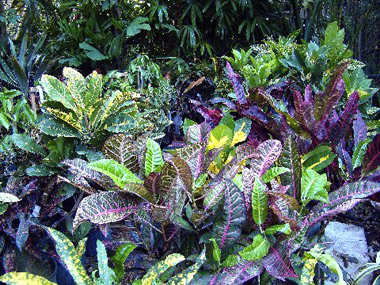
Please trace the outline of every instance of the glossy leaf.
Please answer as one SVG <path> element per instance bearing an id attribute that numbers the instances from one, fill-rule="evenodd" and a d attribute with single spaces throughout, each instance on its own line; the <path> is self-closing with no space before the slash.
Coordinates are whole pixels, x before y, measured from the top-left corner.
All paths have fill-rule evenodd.
<path id="1" fill-rule="evenodd" d="M 25 151 L 40 155 L 45 156 L 46 154 L 45 150 L 32 138 L 27 135 L 23 134 L 15 134 L 13 135 L 12 136 L 12 140 L 15 145 L 21 149 Z"/>
<path id="2" fill-rule="evenodd" d="M 256 177 L 261 177 L 267 172 L 270 167 L 277 159 L 280 155 L 282 150 L 281 142 L 276 140 L 266 140 L 258 146 L 255 152 L 256 154 L 251 160 L 251 169 Z"/>
<path id="3" fill-rule="evenodd" d="M 229 180 L 227 180 L 224 198 L 223 214 L 214 224 L 212 231 L 212 235 L 216 240 L 221 250 L 225 247 L 233 245 L 236 240 L 240 237 L 242 228 L 246 220 L 246 212 L 243 195 L 240 191 L 238 187 Z"/>
<path id="4" fill-rule="evenodd" d="M 52 285 L 56 284 L 56 283 L 51 282 L 43 277 L 26 272 L 10 272 L 5 274 L 0 277 L 0 281 L 6 283 L 4 284 L 13 285 Z"/>
<path id="5" fill-rule="evenodd" d="M 377 134 L 374 138 L 373 140 L 368 146 L 367 152 L 366 152 L 363 165 L 365 173 L 368 173 L 376 169 L 377 169 L 380 164 L 380 134 Z"/>
<path id="6" fill-rule="evenodd" d="M 105 224 L 122 220 L 132 213 L 133 213 L 137 210 L 137 206 L 127 199 L 120 193 L 116 192 L 102 192 L 100 193 L 91 195 L 83 199 L 80 203 L 74 219 L 73 225 L 73 229 L 77 228 L 83 221 L 88 220 L 93 223 L 100 224 Z"/>
<path id="7" fill-rule="evenodd" d="M 113 257 L 112 256 L 112 261 L 115 265 L 114 269 L 115 275 L 116 273 L 117 280 L 121 280 L 125 273 L 124 264 L 129 255 L 129 254 L 138 246 L 128 242 L 117 248 L 115 253 Z"/>
<path id="8" fill-rule="evenodd" d="M 145 176 L 147 177 L 150 173 L 155 172 L 160 172 L 161 169 L 164 163 L 162 155 L 162 152 L 159 144 L 153 140 L 149 138 L 147 141 L 146 146 L 145 168 Z"/>
<path id="9" fill-rule="evenodd" d="M 278 176 L 285 173 L 291 171 L 287 168 L 283 167 L 272 167 L 262 176 L 262 180 L 264 183 L 268 183 L 269 182 Z"/>
<path id="10" fill-rule="evenodd" d="M 219 125 L 211 131 L 208 142 L 207 149 L 208 150 L 225 147 L 230 145 L 232 141 L 233 137 L 233 132 L 228 126 L 224 125 Z"/>
<path id="11" fill-rule="evenodd" d="M 267 217 L 268 203 L 268 198 L 267 189 L 265 185 L 261 182 L 259 178 L 256 178 L 254 184 L 252 192 L 252 215 L 253 219 L 257 225 L 261 226 L 265 221 Z"/>
<path id="12" fill-rule="evenodd" d="M 49 234 L 56 244 L 56 250 L 58 254 L 73 278 L 75 282 L 79 285 L 89 285 L 93 283 L 86 273 L 86 272 L 80 260 L 80 258 L 75 248 L 70 240 L 63 234 L 56 230 L 50 228 L 46 228 Z"/>
<path id="13" fill-rule="evenodd" d="M 306 169 L 303 173 L 301 181 L 301 198 L 304 205 L 308 204 L 312 200 L 318 200 L 325 203 L 328 203 L 328 193 L 325 188 L 328 182 L 326 174 L 319 174 L 312 169 Z"/>
<path id="14" fill-rule="evenodd" d="M 319 171 L 325 168 L 331 164 L 334 160 L 336 156 L 332 151 L 331 147 L 326 145 L 320 145 L 309 152 L 302 157 L 303 163 L 304 168 L 312 169 L 318 172 Z"/>
<path id="15" fill-rule="evenodd" d="M 297 277 L 291 265 L 291 264 L 287 247 L 283 246 L 278 248 L 272 247 L 268 255 L 263 258 L 263 264 L 267 272 L 272 276 L 285 282 L 285 278 L 292 277 Z"/>
<path id="16" fill-rule="evenodd" d="M 253 240 L 252 244 L 244 248 L 243 251 L 240 251 L 239 254 L 243 259 L 249 261 L 253 261 L 258 260 L 262 258 L 268 253 L 270 247 L 270 243 L 262 236 L 263 235 L 257 234 Z"/>

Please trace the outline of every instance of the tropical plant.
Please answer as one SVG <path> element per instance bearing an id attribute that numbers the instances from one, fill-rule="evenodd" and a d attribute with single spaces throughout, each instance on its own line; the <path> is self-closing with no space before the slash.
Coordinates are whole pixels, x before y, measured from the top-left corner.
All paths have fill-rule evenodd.
<path id="1" fill-rule="evenodd" d="M 138 109 L 135 102 L 130 98 L 130 94 L 121 92 L 120 90 L 104 90 L 103 76 L 99 74 L 95 71 L 85 78 L 78 72 L 71 68 L 64 68 L 63 73 L 67 80 L 67 85 L 56 78 L 45 74 L 41 80 L 41 84 L 47 97 L 43 103 L 46 113 L 40 118 L 39 127 L 42 132 L 51 136 L 74 137 L 79 138 L 86 143 L 92 142 L 96 143 L 105 135 L 110 132 L 122 132 L 134 134 L 134 128 L 138 127 L 137 121 Z"/>
<path id="2" fill-rule="evenodd" d="M 360 284 L 361 281 L 365 278 L 369 276 L 380 269 L 380 252 L 378 252 L 376 256 L 376 260 L 375 263 L 368 263 L 362 266 L 359 272 L 354 281 L 354 284 Z M 380 277 L 378 276 L 376 276 L 372 284 L 375 285 L 379 283 L 380 281 Z"/>

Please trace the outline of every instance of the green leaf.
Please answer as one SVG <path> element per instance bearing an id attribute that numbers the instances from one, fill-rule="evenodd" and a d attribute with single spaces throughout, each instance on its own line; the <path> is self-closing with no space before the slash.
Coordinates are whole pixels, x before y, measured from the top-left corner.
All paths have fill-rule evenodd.
<path id="1" fill-rule="evenodd" d="M 239 257 L 236 255 L 229 255 L 224 261 L 221 265 L 222 268 L 231 267 L 236 265 L 239 261 Z"/>
<path id="2" fill-rule="evenodd" d="M 332 256 L 328 254 L 324 254 L 311 251 L 309 251 L 308 254 L 309 254 L 319 261 L 323 263 L 333 272 L 338 275 L 339 281 L 335 284 L 340 285 L 346 285 L 346 283 L 344 280 L 343 274 L 339 265 L 336 260 Z"/>
<path id="3" fill-rule="evenodd" d="M 40 165 L 34 165 L 30 167 L 28 167 L 25 171 L 28 176 L 50 176 L 59 172 L 60 171 L 56 168 L 50 167 L 46 165 L 42 164 L 38 164 Z"/>
<path id="4" fill-rule="evenodd" d="M 146 23 L 149 19 L 146 17 L 136 17 L 127 27 L 125 30 L 127 38 L 128 37 L 134 36 L 138 34 L 143 30 L 147 30 L 149 31 L 151 30 L 150 25 Z"/>
<path id="5" fill-rule="evenodd" d="M 237 120 L 235 123 L 235 125 L 233 137 L 231 144 L 232 147 L 238 143 L 245 141 L 251 129 L 251 125 L 252 123 L 250 119 L 246 118 L 244 118 Z"/>
<path id="6" fill-rule="evenodd" d="M 325 188 L 328 184 L 327 178 L 326 174 L 319 174 L 312 169 L 306 169 L 303 173 L 301 180 L 301 198 L 303 205 L 307 204 L 312 200 L 317 200 L 326 203 L 329 201 L 328 197 L 328 193 Z"/>
<path id="7" fill-rule="evenodd" d="M 4 214 L 8 208 L 8 204 L 0 202 L 0 215 Z"/>
<path id="8" fill-rule="evenodd" d="M 371 141 L 372 140 L 368 138 L 368 139 L 360 141 L 354 151 L 352 158 L 352 163 L 353 169 L 354 169 L 362 165 L 363 159 L 365 154 L 367 150 L 368 145 Z"/>
<path id="9" fill-rule="evenodd" d="M 221 258 L 221 252 L 219 246 L 216 241 L 215 238 L 211 238 L 210 241 L 212 242 L 213 248 L 212 252 L 213 260 L 218 264 L 220 264 Z"/>
<path id="10" fill-rule="evenodd" d="M 140 179 L 127 168 L 123 165 L 112 159 L 102 159 L 88 164 L 87 167 L 102 173 L 110 177 L 114 181 L 116 185 L 123 189 L 127 183 L 136 183 L 141 184 L 144 182 Z"/>
<path id="11" fill-rule="evenodd" d="M 9 130 L 10 124 L 10 123 L 8 119 L 5 114 L 1 113 L 0 114 L 0 124 L 5 128 L 8 130 Z"/>
<path id="12" fill-rule="evenodd" d="M 88 239 L 87 237 L 82 239 L 78 242 L 76 249 L 78 253 L 78 255 L 81 259 L 86 250 L 86 243 Z M 83 225 L 85 225 L 84 223 Z M 91 224 L 90 225 L 91 227 Z"/>
<path id="13" fill-rule="evenodd" d="M 325 168 L 331 164 L 334 160 L 336 156 L 332 151 L 330 146 L 324 145 L 320 145 L 309 152 L 302 157 L 303 164 L 304 168 L 307 168 L 312 169 L 318 172 L 319 171 Z"/>
<path id="14" fill-rule="evenodd" d="M 211 131 L 208 142 L 207 149 L 208 151 L 216 148 L 220 148 L 228 146 L 231 144 L 233 137 L 233 132 L 228 126 L 224 125 L 219 125 Z"/>
<path id="15" fill-rule="evenodd" d="M 114 271 L 118 280 L 121 280 L 125 273 L 124 264 L 125 260 L 127 259 L 129 255 L 136 247 L 138 246 L 128 242 L 117 248 L 115 254 L 112 258 L 112 262 L 113 262 L 115 266 Z"/>
<path id="16" fill-rule="evenodd" d="M 262 176 L 262 180 L 264 183 L 268 183 L 269 182 L 278 176 L 285 173 L 290 171 L 290 169 L 283 167 L 272 167 Z"/>
<path id="17" fill-rule="evenodd" d="M 256 178 L 254 184 L 252 192 L 252 215 L 253 219 L 257 225 L 261 226 L 265 221 L 267 216 L 268 202 L 267 188 L 266 188 L 265 184 L 262 183 L 259 178 Z"/>
<path id="18" fill-rule="evenodd" d="M 103 282 L 104 285 L 110 285 L 114 284 L 114 281 L 116 281 L 116 276 L 114 271 L 109 267 L 108 263 L 108 259 L 106 249 L 103 243 L 99 240 L 97 240 L 97 257 L 99 273 L 100 278 Z"/>
<path id="19" fill-rule="evenodd" d="M 261 235 L 259 234 L 257 235 L 256 235 L 251 245 L 248 246 L 243 249 L 243 251 L 240 251 L 239 254 L 244 260 L 251 261 L 259 260 L 260 259 L 267 255 L 268 252 L 270 247 L 270 243 Z"/>
<path id="20" fill-rule="evenodd" d="M 5 283 L 9 285 L 52 285 L 57 284 L 52 282 L 51 282 L 43 277 L 28 273 L 29 272 L 10 272 L 5 274 L 0 277 L 0 281 Z"/>
<path id="21" fill-rule="evenodd" d="M 265 233 L 269 235 L 272 235 L 277 232 L 280 232 L 288 235 L 291 234 L 291 228 L 289 224 L 283 224 L 281 225 L 274 225 L 267 228 L 266 227 Z"/>
<path id="22" fill-rule="evenodd" d="M 76 108 L 74 100 L 65 84 L 54 77 L 49 75 L 43 75 L 40 82 L 42 86 L 48 97 L 49 98 L 54 101 L 57 101 L 63 104 L 65 108 L 69 109 L 75 112 Z"/>
<path id="23" fill-rule="evenodd" d="M 146 147 L 145 168 L 145 177 L 149 176 L 150 173 L 155 172 L 160 172 L 162 167 L 164 163 L 162 155 L 162 152 L 159 144 L 153 140 L 149 138 L 148 139 L 146 143 Z"/>
<path id="24" fill-rule="evenodd" d="M 54 117 L 47 115 L 42 115 L 40 120 L 38 124 L 39 129 L 44 133 L 51 136 L 60 137 L 74 137 L 81 138 L 79 131 L 65 123 L 64 121 L 56 119 Z"/>
<path id="25" fill-rule="evenodd" d="M 84 42 L 79 44 L 79 47 L 83 49 L 88 57 L 92 60 L 97 61 L 108 59 L 108 57 L 103 54 L 97 49 L 87 43 Z"/>
<path id="26" fill-rule="evenodd" d="M 92 285 L 93 283 L 86 273 L 86 272 L 80 260 L 80 258 L 74 246 L 70 240 L 63 234 L 56 230 L 46 227 L 46 229 L 56 244 L 56 250 L 61 259 L 64 263 L 70 274 L 73 278 L 76 284 L 81 285 Z"/>
<path id="27" fill-rule="evenodd" d="M 12 135 L 12 140 L 15 145 L 21 149 L 25 151 L 30 152 L 35 154 L 39 154 L 43 156 L 47 155 L 46 154 L 45 150 L 32 138 L 27 135 L 23 134 L 16 134 Z"/>
<path id="28" fill-rule="evenodd" d="M 142 284 L 147 285 L 151 285 L 156 284 L 155 281 L 159 276 L 160 275 L 170 268 L 185 260 L 184 256 L 180 255 L 182 254 L 175 253 L 168 256 L 167 256 L 165 260 L 159 262 L 149 269 L 145 276 L 142 279 Z"/>

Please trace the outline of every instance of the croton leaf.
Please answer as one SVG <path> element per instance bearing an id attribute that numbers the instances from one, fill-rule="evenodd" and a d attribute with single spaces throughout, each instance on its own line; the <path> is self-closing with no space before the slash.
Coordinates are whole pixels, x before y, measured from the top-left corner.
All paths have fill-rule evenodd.
<path id="1" fill-rule="evenodd" d="M 228 75 L 234 88 L 238 103 L 238 104 L 243 105 L 247 104 L 248 101 L 247 101 L 244 88 L 241 82 L 241 77 L 233 71 L 232 67 L 229 62 L 226 62 L 226 66 L 228 73 Z"/>
<path id="2" fill-rule="evenodd" d="M 270 196 L 271 200 L 270 207 L 275 214 L 277 215 L 280 220 L 286 222 L 290 223 L 293 227 L 296 225 L 297 210 L 299 205 L 298 204 L 297 200 L 292 196 L 284 194 L 279 193 L 275 193 L 275 194 Z"/>
<path id="3" fill-rule="evenodd" d="M 87 164 L 87 167 L 102 173 L 110 177 L 115 183 L 115 184 L 121 188 L 124 188 L 127 183 L 138 183 L 142 184 L 144 182 L 123 165 L 114 160 L 110 159 L 103 159 Z"/>
<path id="4" fill-rule="evenodd" d="M 363 119 L 360 111 L 357 111 L 355 118 L 353 122 L 354 140 L 354 147 L 356 148 L 360 142 L 366 139 L 367 139 L 367 126 L 364 121 Z"/>
<path id="5" fill-rule="evenodd" d="M 56 244 L 56 250 L 62 261 L 73 278 L 76 284 L 85 285 L 92 285 L 93 283 L 86 273 L 86 272 L 81 262 L 78 254 L 73 244 L 65 235 L 58 231 L 50 228 L 46 228 L 47 231 L 52 238 Z"/>
<path id="6" fill-rule="evenodd" d="M 26 272 L 10 272 L 6 274 L 5 274 L 0 277 L 0 281 L 6 283 L 4 284 L 13 285 L 18 285 L 23 284 L 28 285 L 26 284 L 51 285 L 55 285 L 56 283 L 51 282 L 43 277 Z"/>
<path id="7" fill-rule="evenodd" d="M 235 122 L 235 125 L 233 137 L 231 144 L 231 146 L 233 146 L 237 144 L 246 140 L 251 129 L 252 121 L 247 118 L 243 118 L 238 120 Z"/>
<path id="8" fill-rule="evenodd" d="M 230 145 L 232 141 L 233 137 L 233 132 L 228 126 L 224 125 L 219 125 L 211 131 L 208 142 L 207 149 L 208 150 L 225 147 Z"/>
<path id="9" fill-rule="evenodd" d="M 19 148 L 25 151 L 44 156 L 46 155 L 46 151 L 31 137 L 27 135 L 23 134 L 14 134 L 11 136 L 14 144 Z"/>
<path id="10" fill-rule="evenodd" d="M 204 167 L 205 153 L 205 143 L 195 143 L 195 144 L 184 146 L 186 147 L 176 150 L 175 155 L 181 158 L 186 161 L 190 168 L 193 175 L 194 179 L 197 179 Z"/>
<path id="11" fill-rule="evenodd" d="M 262 177 L 264 174 L 277 159 L 280 155 L 282 150 L 282 146 L 280 141 L 276 140 L 266 140 L 258 146 L 255 152 L 257 154 L 253 157 L 252 157 L 250 165 L 255 177 Z"/>
<path id="12" fill-rule="evenodd" d="M 219 276 L 215 276 L 218 277 L 214 284 L 220 285 L 225 284 L 241 284 L 254 278 L 255 277 L 260 275 L 263 270 L 262 262 L 256 261 L 247 261 L 240 258 L 238 262 L 234 266 L 230 267 L 226 267 Z"/>
<path id="13" fill-rule="evenodd" d="M 270 250 L 269 254 L 264 257 L 262 261 L 265 268 L 268 273 L 272 276 L 285 282 L 285 278 L 292 277 L 297 277 L 291 265 L 289 254 L 288 250 L 286 246 L 280 246 L 276 248 L 272 247 Z"/>
<path id="14" fill-rule="evenodd" d="M 203 264 L 207 259 L 206 256 L 206 249 L 204 249 L 201 253 L 196 260 L 194 264 L 175 276 L 168 280 L 167 284 L 170 285 L 185 284 L 189 284 Z"/>
<path id="15" fill-rule="evenodd" d="M 132 138 L 125 134 L 115 134 L 107 139 L 103 146 L 102 151 L 106 158 L 115 160 L 122 164 L 129 169 L 134 173 L 138 173 L 139 169 L 138 158 L 138 151 L 132 142 Z"/>
<path id="16" fill-rule="evenodd" d="M 290 169 L 290 171 L 281 175 L 281 179 L 282 185 L 290 185 L 289 194 L 290 195 L 296 198 L 300 198 L 302 169 L 301 160 L 299 152 L 298 147 L 294 138 L 295 137 L 289 136 L 286 140 L 284 144 L 284 148 L 282 153 L 279 159 L 279 165 L 286 168 Z"/>
<path id="17" fill-rule="evenodd" d="M 187 192 L 192 192 L 192 187 L 193 179 L 191 173 L 192 173 L 190 168 L 186 161 L 180 157 L 174 156 L 169 160 L 165 162 L 162 168 L 161 174 L 160 189 L 165 193 L 170 191 L 171 187 L 173 187 L 173 183 L 176 183 L 177 176 L 181 181 Z"/>
<path id="18" fill-rule="evenodd" d="M 142 279 L 142 284 L 151 285 L 156 284 L 155 280 L 163 273 L 170 268 L 185 260 L 185 257 L 180 254 L 176 253 L 167 256 L 165 260 L 159 262 L 149 269 Z"/>
<path id="19" fill-rule="evenodd" d="M 349 98 L 345 107 L 342 113 L 340 114 L 339 119 L 328 127 L 328 135 L 330 140 L 333 145 L 337 145 L 347 132 L 351 128 L 352 122 L 357 111 L 359 102 L 359 96 L 358 92 L 354 92 Z"/>
<path id="20" fill-rule="evenodd" d="M 303 173 L 301 181 L 301 200 L 304 205 L 308 204 L 312 200 L 318 200 L 325 203 L 328 203 L 328 193 L 325 187 L 326 187 L 328 183 L 326 174 L 319 174 L 312 169 L 306 169 Z"/>
<path id="21" fill-rule="evenodd" d="M 353 169 L 354 169 L 362 165 L 365 153 L 366 153 L 368 145 L 371 141 L 372 140 L 368 138 L 364 140 L 362 140 L 356 145 L 352 157 L 352 163 Z"/>
<path id="22" fill-rule="evenodd" d="M 154 173 L 154 172 L 149 175 L 149 176 L 145 178 L 144 183 L 145 188 L 151 193 L 153 194 L 157 194 L 158 193 L 160 188 L 159 187 L 161 176 L 159 173 Z"/>
<path id="23" fill-rule="evenodd" d="M 262 176 L 262 180 L 264 183 L 268 183 L 269 182 L 278 176 L 285 173 L 291 171 L 287 168 L 283 167 L 276 167 L 276 166 L 271 168 Z"/>
<path id="24" fill-rule="evenodd" d="M 320 203 L 314 207 L 310 213 L 306 218 L 304 222 L 304 226 L 309 226 L 319 222 L 320 221 L 327 218 L 348 210 L 355 206 L 357 204 L 364 198 L 380 191 L 380 183 L 373 182 L 367 181 L 357 181 L 359 182 L 350 183 L 345 185 L 334 191 L 329 193 L 328 197 L 329 203 Z"/>
<path id="25" fill-rule="evenodd" d="M 104 285 L 110 285 L 114 284 L 114 281 L 116 281 L 116 276 L 114 271 L 109 267 L 108 262 L 108 258 L 106 249 L 103 243 L 99 240 L 97 240 L 97 257 L 99 273 L 100 278 L 102 281 Z"/>
<path id="26" fill-rule="evenodd" d="M 11 203 L 18 202 L 21 200 L 18 197 L 12 194 L 3 192 L 0 192 L 0 202 L 5 203 Z"/>
<path id="27" fill-rule="evenodd" d="M 253 240 L 252 244 L 244 248 L 243 251 L 240 251 L 239 254 L 243 259 L 249 261 L 253 261 L 258 260 L 262 258 L 268 253 L 270 247 L 270 243 L 262 236 L 263 235 L 257 234 Z"/>
<path id="28" fill-rule="evenodd" d="M 364 167 L 364 173 L 368 173 L 376 169 L 377 169 L 380 164 L 380 134 L 377 134 L 374 138 L 373 140 L 368 146 L 367 152 L 366 152 L 363 165 Z"/>
<path id="29" fill-rule="evenodd" d="M 267 188 L 265 184 L 263 184 L 259 178 L 256 178 L 254 184 L 252 192 L 252 215 L 253 219 L 257 225 L 261 226 L 265 221 L 267 217 L 268 203 L 268 199 Z"/>
<path id="30" fill-rule="evenodd" d="M 155 172 L 159 173 L 164 163 L 162 155 L 162 152 L 159 144 L 153 140 L 149 138 L 147 139 L 146 146 L 145 167 L 145 176 L 148 176 L 150 173 Z"/>
<path id="31" fill-rule="evenodd" d="M 127 183 L 123 186 L 125 187 L 121 190 L 135 195 L 151 203 L 153 203 L 155 202 L 155 198 L 153 194 L 145 188 L 145 186 L 141 184 L 135 183 Z"/>
<path id="32" fill-rule="evenodd" d="M 121 193 L 115 192 L 103 192 L 91 195 L 83 199 L 80 203 L 76 214 L 74 219 L 73 226 L 74 231 L 83 221 L 88 220 L 93 223 L 100 224 L 107 224 L 107 223 L 120 221 L 136 211 L 139 208 L 135 205 Z"/>
<path id="33" fill-rule="evenodd" d="M 319 171 L 325 168 L 331 164 L 334 160 L 336 156 L 332 151 L 331 147 L 327 145 L 319 145 L 319 146 L 315 148 L 309 152 L 305 154 L 302 158 L 304 168 L 307 168 L 312 169 L 318 172 Z"/>
<path id="34" fill-rule="evenodd" d="M 185 137 L 186 144 L 192 144 L 196 143 L 207 142 L 209 133 L 211 132 L 211 126 L 205 122 L 204 123 L 192 125 L 188 127 Z"/>
<path id="35" fill-rule="evenodd" d="M 226 180 L 226 187 L 224 197 L 224 201 L 223 214 L 214 224 L 212 232 L 212 236 L 216 238 L 217 243 L 218 243 L 221 250 L 225 247 L 232 245 L 240 236 L 242 228 L 246 220 L 246 210 L 243 195 L 237 186 L 230 180 Z"/>
<path id="36" fill-rule="evenodd" d="M 223 179 L 223 180 L 215 182 L 215 184 L 211 183 L 207 186 L 207 189 L 203 204 L 204 204 L 205 211 L 209 210 L 211 208 L 215 205 L 222 199 L 225 192 L 225 190 L 227 186 L 227 180 Z"/>
<path id="37" fill-rule="evenodd" d="M 120 280 L 124 275 L 125 270 L 124 267 L 124 263 L 126 259 L 127 259 L 129 255 L 129 254 L 138 246 L 128 242 L 117 248 L 115 253 L 113 257 L 112 258 L 112 262 L 113 262 L 115 266 L 114 271 L 118 280 Z"/>

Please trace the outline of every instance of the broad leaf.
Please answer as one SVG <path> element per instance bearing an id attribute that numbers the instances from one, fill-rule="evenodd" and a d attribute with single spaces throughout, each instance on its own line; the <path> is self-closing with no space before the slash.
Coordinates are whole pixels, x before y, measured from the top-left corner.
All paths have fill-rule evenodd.
<path id="1" fill-rule="evenodd" d="M 278 176 L 285 173 L 291 171 L 287 168 L 283 167 L 272 167 L 262 176 L 262 180 L 264 183 L 268 183 L 269 182 Z"/>
<path id="2" fill-rule="evenodd" d="M 252 192 L 252 215 L 253 219 L 257 225 L 261 226 L 265 221 L 267 217 L 268 203 L 268 198 L 267 189 L 265 185 L 261 182 L 259 178 L 256 178 L 254 184 Z"/>
<path id="3" fill-rule="evenodd" d="M 263 270 L 263 266 L 262 266 L 261 262 L 255 261 L 246 261 L 241 259 L 236 264 L 231 267 L 227 267 L 223 269 L 222 273 L 218 276 L 215 284 L 245 284 L 243 283 L 250 280 L 255 277 L 260 275 Z"/>
<path id="4" fill-rule="evenodd" d="M 239 255 L 245 260 L 249 261 L 253 261 L 258 260 L 262 258 L 268 253 L 270 247 L 270 243 L 261 235 L 259 234 L 257 235 L 256 235 L 251 245 L 248 246 L 244 248 L 244 250 L 239 252 Z"/>
<path id="5" fill-rule="evenodd" d="M 145 175 L 146 177 L 153 172 L 160 172 L 161 169 L 164 163 L 162 155 L 162 152 L 159 144 L 153 140 L 149 138 L 147 141 L 146 146 L 145 168 Z"/>
<path id="6" fill-rule="evenodd" d="M 331 164 L 334 160 L 336 156 L 332 151 L 330 146 L 324 145 L 320 145 L 309 152 L 302 157 L 303 163 L 304 168 L 307 168 L 312 169 L 318 172 L 319 171 L 325 168 Z"/>
<path id="7" fill-rule="evenodd" d="M 266 227 L 265 233 L 268 234 L 273 234 L 277 232 L 283 233 L 288 235 L 291 234 L 291 228 L 289 224 L 284 224 L 282 225 L 273 225 L 267 228 Z"/>
<path id="8" fill-rule="evenodd" d="M 87 165 L 88 168 L 95 170 L 104 174 L 110 177 L 115 183 L 115 184 L 121 188 L 124 188 L 127 183 L 137 183 L 141 184 L 144 182 L 123 165 L 114 160 L 110 159 L 103 159 L 98 161 L 92 162 Z"/>
<path id="9" fill-rule="evenodd" d="M 18 202 L 21 200 L 18 197 L 12 194 L 3 192 L 0 192 L 0 202 L 5 203 L 13 203 Z"/>
<path id="10" fill-rule="evenodd" d="M 83 221 L 88 220 L 93 223 L 100 224 L 105 224 L 122 220 L 132 213 L 133 213 L 139 208 L 133 204 L 120 193 L 116 192 L 102 192 L 100 193 L 91 195 L 83 199 L 80 203 L 74 219 L 73 225 L 73 229 L 76 229 Z"/>
<path id="11" fill-rule="evenodd" d="M 327 178 L 326 174 L 319 174 L 312 169 L 306 169 L 302 176 L 301 183 L 301 200 L 304 205 L 308 204 L 312 200 L 318 200 L 325 203 L 328 203 L 328 193 L 325 188 L 328 184 Z"/>
<path id="12" fill-rule="evenodd" d="M 228 126 L 224 125 L 219 125 L 211 131 L 208 142 L 207 149 L 208 151 L 213 149 L 225 147 L 230 145 L 232 141 L 233 137 L 233 132 Z"/>
<path id="13" fill-rule="evenodd" d="M 246 209 L 244 203 L 244 199 L 242 194 L 237 186 L 233 184 L 233 182 L 227 179 L 226 183 L 226 187 L 224 197 L 224 201 L 223 214 L 214 224 L 212 232 L 212 236 L 216 238 L 216 240 L 219 245 L 220 249 L 233 245 L 236 240 L 240 237 L 242 228 L 246 220 Z"/>
<path id="14" fill-rule="evenodd" d="M 129 254 L 138 246 L 128 242 L 117 248 L 115 253 L 113 257 L 112 256 L 112 261 L 115 265 L 114 269 L 115 275 L 116 273 L 117 280 L 121 280 L 125 273 L 124 264 L 129 255 Z"/>
<path id="15" fill-rule="evenodd" d="M 365 153 L 366 153 L 368 144 L 372 141 L 368 138 L 359 142 L 356 147 L 352 156 L 352 163 L 353 169 L 354 169 L 362 165 Z"/>
<path id="16" fill-rule="evenodd" d="M 291 265 L 291 264 L 287 246 L 283 246 L 278 248 L 272 247 L 268 255 L 263 258 L 263 264 L 267 272 L 272 276 L 285 282 L 285 278 L 292 277 L 297 277 Z"/>
<path id="17" fill-rule="evenodd" d="M 277 159 L 280 155 L 282 150 L 281 142 L 276 140 L 267 140 L 260 144 L 256 150 L 255 155 L 251 160 L 251 169 L 256 177 L 261 177 L 267 172 L 270 167 Z"/>
<path id="18" fill-rule="evenodd" d="M 40 145 L 39 146 L 35 140 L 27 135 L 23 134 L 15 134 L 10 137 L 12 137 L 12 141 L 16 146 L 25 151 L 30 152 L 35 154 L 39 154 L 43 156 L 47 155 L 45 151 Z"/>
<path id="19" fill-rule="evenodd" d="M 380 134 L 377 134 L 373 140 L 368 146 L 367 152 L 366 152 L 363 165 L 364 167 L 364 173 L 368 173 L 376 169 L 377 169 L 380 164 Z"/>
<path id="20" fill-rule="evenodd" d="M 56 243 L 56 250 L 62 261 L 65 265 L 68 270 L 76 283 L 76 284 L 81 285 L 88 285 L 93 283 L 86 273 L 86 272 L 81 262 L 78 254 L 74 246 L 70 240 L 63 234 L 56 230 L 50 228 L 46 228 L 49 234 Z"/>

